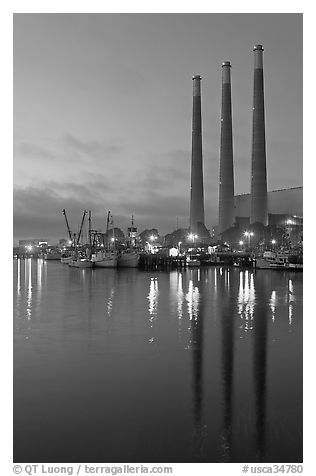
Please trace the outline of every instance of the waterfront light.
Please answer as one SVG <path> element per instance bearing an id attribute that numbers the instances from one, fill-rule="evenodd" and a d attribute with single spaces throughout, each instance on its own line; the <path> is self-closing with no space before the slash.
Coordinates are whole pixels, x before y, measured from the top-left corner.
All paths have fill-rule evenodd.
<path id="1" fill-rule="evenodd" d="M 194 240 L 198 238 L 198 235 L 196 234 L 190 233 L 188 236 L 189 239 L 194 242 Z"/>
<path id="2" fill-rule="evenodd" d="M 241 240 L 239 242 L 240 247 L 241 246 L 245 243 Z"/>
<path id="3" fill-rule="evenodd" d="M 244 233 L 244 237 L 245 235 L 248 239 L 248 245 L 250 249 L 250 245 L 251 237 L 254 236 L 254 233 L 249 231 L 245 231 Z"/>
<path id="4" fill-rule="evenodd" d="M 274 239 L 273 238 L 271 242 L 273 245 L 276 244 L 276 240 Z"/>
<path id="5" fill-rule="evenodd" d="M 156 236 L 152 235 L 150 237 L 151 242 L 152 240 L 153 242 L 156 238 Z"/>

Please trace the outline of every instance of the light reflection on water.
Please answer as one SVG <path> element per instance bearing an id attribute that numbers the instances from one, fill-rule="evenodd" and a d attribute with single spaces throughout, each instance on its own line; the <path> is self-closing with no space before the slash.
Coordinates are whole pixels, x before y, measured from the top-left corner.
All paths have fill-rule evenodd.
<path id="1" fill-rule="evenodd" d="M 234 462 L 241 461 L 300 461 L 302 450 L 300 431 L 301 421 L 302 274 L 217 268 L 150 273 L 133 270 L 78 270 L 53 262 L 16 260 L 15 305 L 15 452 L 17 461 L 112 461 L 175 461 Z M 70 425 L 66 444 L 54 430 L 57 424 L 63 425 L 65 421 Z M 25 428 L 31 428 L 32 445 L 23 437 Z M 38 410 L 28 415 L 23 411 L 28 405 Z M 101 438 L 91 443 L 88 437 L 92 433 Z M 139 424 L 140 428 L 136 438 L 132 429 Z M 47 415 L 44 428 L 41 418 L 43 411 Z"/>

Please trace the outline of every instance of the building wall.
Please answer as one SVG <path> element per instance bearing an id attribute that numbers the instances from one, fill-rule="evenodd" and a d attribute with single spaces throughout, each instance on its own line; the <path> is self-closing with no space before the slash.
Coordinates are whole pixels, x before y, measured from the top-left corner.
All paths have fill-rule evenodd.
<path id="1" fill-rule="evenodd" d="M 268 214 L 274 214 L 295 215 L 299 217 L 303 217 L 303 187 L 295 187 L 293 188 L 277 190 L 268 192 Z M 251 197 L 250 192 L 249 194 L 237 195 L 235 197 L 235 216 L 242 217 L 250 217 Z"/>

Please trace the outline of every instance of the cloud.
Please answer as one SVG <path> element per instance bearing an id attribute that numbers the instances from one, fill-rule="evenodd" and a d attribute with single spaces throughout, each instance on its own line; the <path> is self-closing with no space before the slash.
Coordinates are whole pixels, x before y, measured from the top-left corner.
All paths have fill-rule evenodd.
<path id="1" fill-rule="evenodd" d="M 71 150 L 88 159 L 92 159 L 103 160 L 111 158 L 118 153 L 122 151 L 122 147 L 116 143 L 106 144 L 96 140 L 90 140 L 86 141 L 80 140 L 71 134 L 67 133 L 62 138 L 63 145 L 66 150 Z"/>
<path id="2" fill-rule="evenodd" d="M 50 160 L 55 158 L 55 155 L 47 149 L 45 148 L 29 142 L 21 142 L 23 143 L 19 143 L 16 147 L 16 152 L 28 158 L 50 159 Z"/>
<path id="3" fill-rule="evenodd" d="M 54 178 L 39 181 L 36 186 L 16 187 L 14 193 L 14 233 L 16 237 L 42 236 L 47 233 L 49 237 L 65 237 L 66 231 L 61 211 L 65 208 L 70 220 L 77 228 L 84 209 L 91 210 L 96 228 L 105 228 L 105 216 L 110 209 L 119 227 L 127 227 L 130 222 L 131 215 L 134 215 L 139 227 L 157 227 L 162 234 L 172 231 L 178 222 L 180 226 L 188 226 L 190 178 L 190 151 L 177 149 L 158 154 L 152 153 L 145 157 L 145 162 L 139 163 L 137 167 L 115 168 L 115 162 L 108 171 L 105 166 L 98 174 L 97 169 L 91 168 L 72 180 L 65 176 L 64 183 Z M 206 222 L 216 222 L 218 197 L 217 181 L 208 172 L 204 180 Z M 97 141 L 78 141 L 74 136 L 67 136 L 68 144 L 86 154 L 92 150 L 97 156 L 104 149 Z"/>

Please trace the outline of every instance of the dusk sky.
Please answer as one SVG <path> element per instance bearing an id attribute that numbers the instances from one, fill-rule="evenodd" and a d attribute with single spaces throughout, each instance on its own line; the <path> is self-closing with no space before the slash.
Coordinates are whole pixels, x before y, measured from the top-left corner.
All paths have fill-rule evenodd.
<path id="1" fill-rule="evenodd" d="M 62 210 L 66 208 L 71 228 L 76 232 L 84 209 L 92 211 L 93 227 L 105 229 L 107 211 L 111 210 L 115 225 L 125 231 L 133 214 L 139 230 L 155 227 L 162 234 L 173 231 L 176 227 L 187 227 L 189 218 L 192 99 L 192 74 L 202 74 L 202 107 L 205 213 L 207 227 L 217 224 L 220 130 L 221 62 L 231 60 L 235 185 L 235 193 L 248 193 L 250 188 L 253 73 L 253 45 L 262 44 L 264 48 L 264 65 L 268 190 L 302 186 L 302 15 L 298 14 L 96 14 L 14 14 L 14 238 L 47 238 L 56 240 L 67 235 Z"/>

